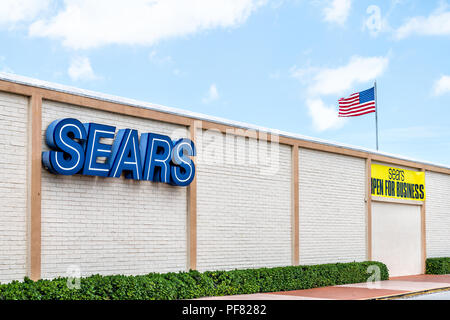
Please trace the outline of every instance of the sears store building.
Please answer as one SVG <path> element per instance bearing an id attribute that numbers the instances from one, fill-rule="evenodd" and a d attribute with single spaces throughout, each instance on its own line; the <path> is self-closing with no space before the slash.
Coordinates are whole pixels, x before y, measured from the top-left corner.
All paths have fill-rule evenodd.
<path id="1" fill-rule="evenodd" d="M 33 279 L 67 276 L 68 270 L 79 270 L 82 276 L 94 274 L 118 274 L 135 275 L 156 272 L 249 268 L 375 260 L 386 262 L 391 276 L 422 274 L 426 257 L 450 256 L 450 167 L 412 160 L 405 157 L 367 150 L 151 104 L 82 90 L 8 74 L 0 74 L 0 283 L 28 276 Z"/>

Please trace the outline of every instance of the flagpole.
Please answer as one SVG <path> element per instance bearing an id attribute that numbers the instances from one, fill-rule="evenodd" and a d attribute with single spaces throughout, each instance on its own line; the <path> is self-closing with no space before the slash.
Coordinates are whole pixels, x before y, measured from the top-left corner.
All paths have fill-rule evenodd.
<path id="1" fill-rule="evenodd" d="M 378 117 L 377 115 L 378 111 L 377 96 L 377 88 L 376 81 L 375 79 L 374 85 L 374 89 L 375 107 L 375 113 L 376 131 L 376 150 L 378 151 L 379 146 L 378 141 Z"/>

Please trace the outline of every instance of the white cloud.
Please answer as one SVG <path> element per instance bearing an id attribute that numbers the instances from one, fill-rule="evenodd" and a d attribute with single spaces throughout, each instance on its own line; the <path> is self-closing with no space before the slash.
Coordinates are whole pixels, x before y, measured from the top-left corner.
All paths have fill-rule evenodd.
<path id="1" fill-rule="evenodd" d="M 434 95 L 438 96 L 450 92 L 450 76 L 444 75 L 439 79 L 437 80 L 434 86 Z"/>
<path id="2" fill-rule="evenodd" d="M 219 98 L 219 94 L 217 88 L 215 84 L 211 84 L 211 85 L 206 96 L 202 99 L 203 103 L 209 103 L 218 99 Z"/>
<path id="3" fill-rule="evenodd" d="M 336 129 L 342 127 L 348 119 L 338 117 L 338 112 L 335 106 L 329 106 L 325 105 L 323 101 L 319 98 L 314 99 L 308 99 L 306 102 L 308 109 L 309 114 L 312 119 L 314 128 L 319 131 L 323 131 L 329 129 Z"/>
<path id="4" fill-rule="evenodd" d="M 332 0 L 332 1 L 329 6 L 325 7 L 323 11 L 324 15 L 324 20 L 328 22 L 336 23 L 342 25 L 345 23 L 349 15 L 351 9 L 352 1 L 350 0 Z"/>
<path id="5" fill-rule="evenodd" d="M 307 61 L 306 66 L 307 67 L 300 68 L 296 66 L 291 67 L 290 72 L 290 73 L 292 77 L 297 79 L 304 84 L 310 84 L 311 82 L 312 77 L 321 69 L 310 65 L 310 61 Z"/>
<path id="6" fill-rule="evenodd" d="M 389 61 L 389 57 L 367 57 L 353 56 L 346 65 L 334 68 L 314 67 L 309 65 L 305 68 L 292 67 L 291 71 L 291 75 L 299 80 L 306 85 L 306 104 L 313 123 L 314 128 L 319 131 L 341 128 L 347 121 L 338 117 L 337 106 L 337 102 L 338 98 L 356 91 L 356 85 L 369 82 L 382 75 L 387 68 Z M 334 95 L 336 98 L 336 104 L 330 106 L 325 104 L 321 98 L 326 95 Z"/>
<path id="7" fill-rule="evenodd" d="M 415 34 L 420 35 L 450 35 L 450 12 L 439 9 L 427 17 L 421 16 L 414 17 L 410 18 L 394 32 L 397 39 L 402 39 Z"/>
<path id="8" fill-rule="evenodd" d="M 64 45 L 77 49 L 84 49 L 111 44 L 144 45 L 152 45 L 164 39 L 184 36 L 208 29 L 233 27 L 245 22 L 252 12 L 262 5 L 266 3 L 266 0 L 194 0 L 190 1 L 180 0 L 131 0 L 127 1 L 119 0 L 64 0 L 65 8 L 49 19 L 42 19 L 35 22 L 30 26 L 29 35 L 34 36 L 62 39 Z"/>
<path id="9" fill-rule="evenodd" d="M 9 24 L 32 19 L 36 17 L 40 12 L 48 8 L 52 0 L 1 0 L 0 5 L 0 25 L 5 24 Z"/>
<path id="10" fill-rule="evenodd" d="M 70 65 L 68 69 L 68 73 L 71 79 L 75 81 L 84 80 L 94 80 L 98 78 L 95 74 L 91 66 L 89 58 L 85 57 L 77 57 L 73 58 Z"/>
<path id="11" fill-rule="evenodd" d="M 171 56 L 160 56 L 156 50 L 152 50 L 149 55 L 149 57 L 150 61 L 151 61 L 157 65 L 161 66 L 173 63 L 173 60 Z"/>
<path id="12" fill-rule="evenodd" d="M 357 84 L 364 83 L 374 79 L 384 73 L 387 68 L 390 58 L 381 56 L 375 57 L 367 57 L 353 56 L 347 64 L 343 66 L 335 68 L 319 68 L 309 67 L 305 69 L 295 69 L 291 72 L 293 76 L 309 83 L 308 89 L 308 93 L 312 95 L 342 94 L 352 88 Z"/>

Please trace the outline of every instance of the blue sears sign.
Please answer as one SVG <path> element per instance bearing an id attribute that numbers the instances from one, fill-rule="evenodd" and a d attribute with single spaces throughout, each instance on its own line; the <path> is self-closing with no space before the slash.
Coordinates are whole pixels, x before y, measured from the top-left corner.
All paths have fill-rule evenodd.
<path id="1" fill-rule="evenodd" d="M 126 178 L 131 178 L 137 180 L 147 180 L 157 182 L 162 182 L 177 186 L 188 186 L 195 177 L 195 165 L 189 156 L 196 156 L 196 151 L 193 141 L 184 138 L 173 142 L 169 136 L 152 133 L 143 133 L 139 139 L 138 131 L 133 129 L 120 129 L 115 137 L 116 127 L 95 123 L 82 123 L 73 117 L 53 121 L 46 130 L 46 142 L 51 150 L 42 153 L 42 161 L 47 170 L 54 174 L 69 175 L 80 174 L 93 176 L 112 177 L 118 178 L 124 173 Z M 101 139 L 114 139 L 113 144 L 104 144 Z M 107 160 L 98 162 L 98 158 L 103 158 Z"/>

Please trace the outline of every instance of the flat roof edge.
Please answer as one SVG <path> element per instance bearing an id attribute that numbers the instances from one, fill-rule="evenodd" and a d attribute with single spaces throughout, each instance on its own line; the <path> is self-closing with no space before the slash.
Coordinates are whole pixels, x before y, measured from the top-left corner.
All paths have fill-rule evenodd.
<path id="1" fill-rule="evenodd" d="M 202 120 L 219 124 L 232 126 L 237 128 L 255 130 L 278 135 L 283 137 L 306 141 L 334 147 L 369 153 L 370 154 L 384 156 L 396 159 L 428 165 L 450 170 L 450 166 L 411 158 L 404 156 L 346 144 L 297 134 L 251 124 L 193 112 L 187 110 L 170 107 L 107 94 L 59 84 L 9 73 L 0 72 L 0 80 L 43 89 L 75 95 L 93 99 L 141 108 L 157 111 L 180 116 L 191 118 L 195 120 Z"/>

